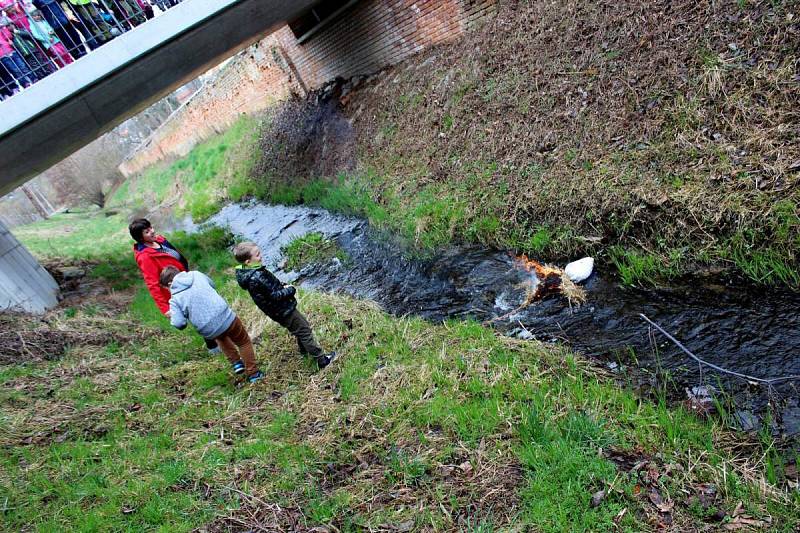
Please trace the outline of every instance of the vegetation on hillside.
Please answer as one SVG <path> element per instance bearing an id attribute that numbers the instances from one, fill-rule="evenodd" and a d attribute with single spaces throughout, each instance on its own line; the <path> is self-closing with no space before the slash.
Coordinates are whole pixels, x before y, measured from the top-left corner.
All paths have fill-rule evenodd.
<path id="1" fill-rule="evenodd" d="M 111 288 L 68 300 L 41 321 L 8 316 L 19 335 L 0 342 L 27 346 L 14 360 L 0 360 L 0 413 L 4 428 L 0 443 L 0 483 L 4 496 L 4 530 L 160 530 L 166 531 L 303 530 L 323 526 L 343 531 L 371 529 L 462 531 L 500 531 L 530 526 L 540 531 L 613 530 L 638 531 L 666 527 L 676 531 L 722 524 L 792 532 L 800 522 L 798 493 L 782 490 L 792 465 L 779 457 L 769 436 L 760 441 L 735 434 L 713 419 L 702 419 L 680 406 L 672 407 L 658 394 L 646 399 L 620 387 L 600 370 L 562 348 L 508 339 L 467 320 L 434 325 L 416 318 L 391 318 L 371 304 L 342 297 L 301 291 L 300 302 L 323 345 L 339 350 L 339 360 L 321 373 L 296 353 L 296 345 L 286 332 L 261 314 L 234 281 L 230 234 L 215 229 L 211 233 L 170 236 L 200 269 L 210 274 L 257 340 L 257 355 L 269 378 L 257 386 L 244 385 L 233 377 L 223 357 L 209 355 L 197 335 L 172 330 L 154 306 L 129 255 L 127 244 L 111 232 L 95 235 L 96 253 L 89 255 L 66 234 L 43 241 L 26 241 L 37 254 L 57 248 L 63 259 L 96 264 L 84 283 Z M 68 220 L 76 233 L 85 234 L 107 218 L 101 213 Z M 33 357 L 54 336 L 72 338 L 70 346 L 56 345 L 42 357 Z M 114 340 L 94 341 L 101 332 Z"/>
<path id="2" fill-rule="evenodd" d="M 201 220 L 214 213 L 222 201 L 254 197 L 271 202 L 312 204 L 369 218 L 373 225 L 404 236 L 416 251 L 426 253 L 452 241 L 477 242 L 554 261 L 590 253 L 616 269 L 626 284 L 654 283 L 697 271 L 739 275 L 757 283 L 800 287 L 800 248 L 798 90 L 795 64 L 799 55 L 797 1 L 695 4 L 690 2 L 588 2 L 573 0 L 566 4 L 502 2 L 494 19 L 457 42 L 435 48 L 350 88 L 344 102 L 293 98 L 256 119 L 242 119 L 229 132 L 196 148 L 183 160 L 147 171 L 118 194 L 146 208 L 168 197 L 177 199 L 179 209 Z"/>
<path id="3" fill-rule="evenodd" d="M 412 317 L 392 318 L 367 302 L 301 290 L 299 300 L 323 346 L 339 351 L 339 359 L 321 373 L 300 356 L 286 332 L 261 314 L 234 282 L 230 235 L 220 230 L 169 237 L 190 258 L 194 267 L 210 274 L 247 326 L 268 379 L 253 387 L 236 380 L 222 357 L 209 355 L 197 335 L 172 330 L 153 304 L 132 261 L 127 218 L 163 210 L 205 219 L 225 201 L 252 196 L 277 202 L 308 203 L 368 217 L 374 225 L 399 233 L 423 252 L 460 239 L 552 257 L 598 252 L 617 267 L 626 284 L 679 275 L 698 266 L 731 266 L 757 282 L 798 285 L 797 160 L 797 2 L 502 2 L 496 19 L 458 43 L 440 47 L 370 81 L 350 95 L 344 119 L 337 109 L 293 100 L 262 119 L 245 119 L 177 161 L 154 168 L 120 186 L 104 210 L 64 214 L 14 232 L 40 259 L 84 265 L 86 293 L 73 295 L 41 320 L 0 313 L 0 486 L 3 530 L 140 531 L 313 530 L 566 531 L 752 529 L 792 532 L 800 526 L 796 452 L 782 453 L 768 432 L 743 436 L 719 418 L 704 418 L 681 405 L 670 405 L 659 389 L 640 397 L 564 347 L 508 339 L 470 320 L 433 324 Z M 284 251 L 294 269 L 339 253 L 316 234 L 293 241 Z"/>
<path id="4" fill-rule="evenodd" d="M 310 233 L 292 240 L 282 251 L 286 259 L 285 270 L 289 271 L 293 270 L 298 271 L 307 265 L 318 264 L 322 264 L 335 257 L 342 263 L 348 260 L 347 254 L 332 240 L 319 233 Z"/>
<path id="5" fill-rule="evenodd" d="M 567 2 L 501 2 L 496 18 L 458 42 L 431 50 L 373 78 L 346 95 L 345 115 L 353 122 L 352 140 L 324 134 L 329 124 L 340 125 L 327 107 L 305 110 L 294 101 L 264 131 L 261 144 L 267 160 L 256 168 L 270 199 L 318 202 L 314 180 L 333 177 L 319 154 L 353 151 L 354 166 L 344 157 L 332 185 L 356 196 L 348 202 L 378 225 L 387 225 L 425 248 L 453 240 L 475 241 L 555 259 L 591 253 L 617 266 L 627 282 L 645 282 L 705 269 L 732 271 L 759 283 L 800 286 L 800 229 L 798 185 L 800 154 L 798 62 L 800 25 L 799 2 L 600 1 L 571 0 Z"/>
<path id="6" fill-rule="evenodd" d="M 140 175 L 121 184 L 107 201 L 107 207 L 131 210 L 142 216 L 157 208 L 168 208 L 177 216 L 188 214 L 197 222 L 203 221 L 217 212 L 223 200 L 231 196 L 238 200 L 246 194 L 254 194 L 254 190 L 247 188 L 252 174 L 251 170 L 257 158 L 256 144 L 261 123 L 259 119 L 243 115 L 228 130 L 193 148 L 188 155 L 173 162 L 158 164 L 146 170 Z"/>

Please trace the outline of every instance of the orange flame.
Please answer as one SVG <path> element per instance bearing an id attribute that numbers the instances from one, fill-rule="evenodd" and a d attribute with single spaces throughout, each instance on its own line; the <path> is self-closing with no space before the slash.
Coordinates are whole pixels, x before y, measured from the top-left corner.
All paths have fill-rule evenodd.
<path id="1" fill-rule="evenodd" d="M 535 273 L 537 277 L 541 281 L 546 280 L 549 276 L 556 275 L 561 276 L 562 271 L 554 267 L 541 264 L 537 261 L 530 259 L 524 254 L 518 256 L 514 256 L 515 261 L 523 268 L 527 271 Z"/>
<path id="2" fill-rule="evenodd" d="M 515 261 L 525 270 L 534 274 L 538 280 L 533 293 L 529 295 L 528 302 L 538 300 L 546 296 L 560 292 L 562 285 L 562 271 L 556 267 L 545 265 L 529 258 L 525 254 L 518 256 L 513 256 Z"/>

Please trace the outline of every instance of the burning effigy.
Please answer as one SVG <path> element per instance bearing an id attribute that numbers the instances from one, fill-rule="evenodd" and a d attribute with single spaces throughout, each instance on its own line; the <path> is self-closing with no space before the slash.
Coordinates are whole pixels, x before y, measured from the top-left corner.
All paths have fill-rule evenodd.
<path id="1" fill-rule="evenodd" d="M 515 264 L 521 269 L 527 272 L 528 276 L 525 300 L 516 308 L 500 316 L 493 318 L 489 322 L 500 321 L 512 316 L 535 303 L 551 296 L 562 296 L 566 298 L 570 306 L 575 305 L 579 306 L 586 302 L 587 298 L 586 291 L 577 284 L 590 276 L 593 269 L 593 258 L 584 258 L 567 265 L 563 270 L 555 266 L 544 264 L 529 258 L 525 254 L 517 256 L 510 254 Z"/>
<path id="2" fill-rule="evenodd" d="M 570 305 L 580 305 L 586 302 L 587 297 L 585 289 L 576 284 L 590 277 L 594 262 L 592 258 L 584 258 L 567 265 L 563 270 L 552 265 L 547 265 L 531 259 L 524 255 L 512 256 L 516 264 L 530 274 L 530 287 L 525 302 L 517 311 L 549 296 L 560 295 L 566 297 Z"/>

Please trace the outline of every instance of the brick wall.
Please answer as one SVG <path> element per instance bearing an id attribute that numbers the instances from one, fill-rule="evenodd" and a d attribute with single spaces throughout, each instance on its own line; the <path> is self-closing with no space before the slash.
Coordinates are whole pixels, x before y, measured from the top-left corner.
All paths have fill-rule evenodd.
<path id="1" fill-rule="evenodd" d="M 254 113 L 264 109 L 293 90 L 312 90 L 337 77 L 349 78 L 356 75 L 371 74 L 399 62 L 428 47 L 460 37 L 466 31 L 494 12 L 497 0 L 361 0 L 300 45 L 287 25 L 235 58 L 188 103 L 165 124 L 135 153 L 119 167 L 125 176 L 130 176 L 161 160 L 185 155 L 198 143 L 225 129 L 242 113 Z"/>
<path id="2" fill-rule="evenodd" d="M 461 36 L 465 30 L 493 11 L 496 0 L 362 0 L 341 15 L 332 23 L 300 45 L 289 28 L 285 27 L 276 32 L 275 36 L 292 61 L 304 84 L 312 90 L 339 76 L 345 78 L 363 74 L 371 74 L 387 66 L 397 63 L 426 48 Z"/>
<path id="3" fill-rule="evenodd" d="M 129 176 L 140 172 L 149 166 L 163 160 L 186 155 L 194 146 L 216 134 L 224 131 L 242 114 L 256 113 L 288 95 L 291 85 L 286 71 L 273 52 L 274 40 L 267 38 L 239 54 L 208 79 L 204 86 L 188 101 L 181 107 L 133 153 L 119 167 L 124 176 Z"/>

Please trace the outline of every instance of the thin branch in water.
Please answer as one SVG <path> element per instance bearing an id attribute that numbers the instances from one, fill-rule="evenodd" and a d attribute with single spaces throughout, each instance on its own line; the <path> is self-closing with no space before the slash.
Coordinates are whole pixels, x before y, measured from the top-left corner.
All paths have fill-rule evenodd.
<path id="1" fill-rule="evenodd" d="M 752 382 L 766 384 L 771 389 L 773 384 L 781 382 L 796 380 L 800 380 L 800 375 L 794 375 L 769 378 L 760 378 L 729 370 L 701 359 L 690 351 L 681 343 L 656 323 L 649 319 L 646 315 L 639 313 L 639 316 L 655 328 L 672 342 L 685 353 L 699 364 L 704 365 L 719 372 L 730 375 Z"/>

